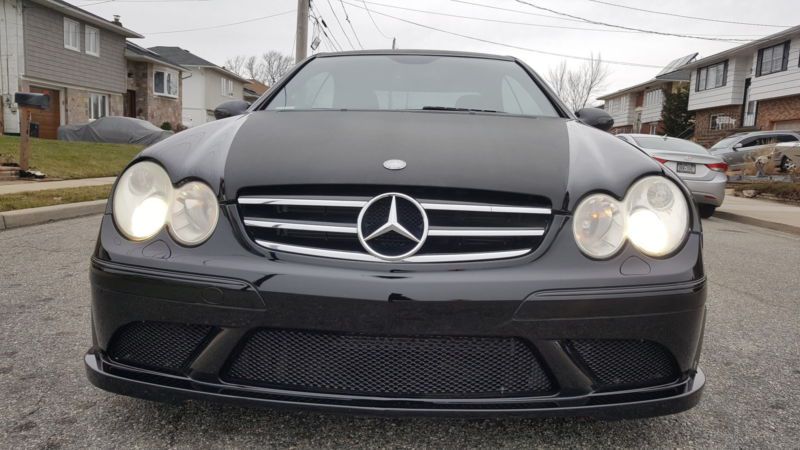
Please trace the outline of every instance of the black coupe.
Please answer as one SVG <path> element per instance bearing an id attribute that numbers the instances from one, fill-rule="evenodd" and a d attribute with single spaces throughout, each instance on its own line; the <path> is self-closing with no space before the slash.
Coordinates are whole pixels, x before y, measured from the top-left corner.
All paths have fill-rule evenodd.
<path id="1" fill-rule="evenodd" d="M 364 414 L 489 416 L 510 415 L 574 415 L 604 417 L 640 417 L 684 411 L 698 403 L 705 379 L 698 366 L 704 324 L 706 288 L 701 252 L 702 232 L 692 196 L 676 175 L 640 151 L 605 132 L 613 122 L 601 110 L 585 109 L 573 114 L 529 67 L 515 58 L 469 53 L 400 50 L 318 54 L 302 62 L 248 109 L 232 102 L 216 111 L 223 119 L 185 131 L 143 150 L 119 177 L 106 211 L 91 264 L 93 345 L 84 359 L 90 382 L 107 391 L 155 400 L 208 399 L 274 407 L 294 407 Z"/>

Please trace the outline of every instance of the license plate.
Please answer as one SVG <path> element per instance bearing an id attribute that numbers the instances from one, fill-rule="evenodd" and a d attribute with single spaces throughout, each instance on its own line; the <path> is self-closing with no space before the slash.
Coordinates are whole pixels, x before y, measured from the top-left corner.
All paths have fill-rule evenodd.
<path id="1" fill-rule="evenodd" d="M 677 171 L 678 173 L 682 173 L 695 174 L 696 172 L 696 168 L 694 163 L 677 162 Z"/>

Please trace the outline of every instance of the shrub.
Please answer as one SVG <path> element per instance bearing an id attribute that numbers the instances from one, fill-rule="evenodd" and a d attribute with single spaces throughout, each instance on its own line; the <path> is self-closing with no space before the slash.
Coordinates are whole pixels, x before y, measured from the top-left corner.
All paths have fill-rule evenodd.
<path id="1" fill-rule="evenodd" d="M 166 122 L 166 121 L 162 123 L 160 127 L 163 130 L 172 131 L 173 129 L 172 125 L 170 122 Z"/>

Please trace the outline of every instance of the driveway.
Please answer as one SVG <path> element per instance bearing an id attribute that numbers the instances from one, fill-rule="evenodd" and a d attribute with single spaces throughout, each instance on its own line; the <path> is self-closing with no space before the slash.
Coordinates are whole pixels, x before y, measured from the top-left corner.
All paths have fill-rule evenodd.
<path id="1" fill-rule="evenodd" d="M 634 421 L 600 422 L 587 419 L 532 420 L 382 419 L 271 411 L 198 403 L 174 406 L 112 395 L 90 386 L 83 375 L 82 356 L 90 344 L 88 262 L 98 228 L 98 216 L 0 232 L 0 448 L 154 447 L 207 448 L 230 447 L 393 447 L 422 447 L 445 448 L 481 447 L 528 448 L 536 446 L 596 447 L 603 446 L 642 447 L 797 447 L 800 440 L 800 283 L 797 273 L 800 266 L 800 237 L 715 219 L 705 222 L 705 262 L 709 279 L 708 322 L 701 364 L 708 379 L 704 398 L 696 409 L 678 415 Z"/>

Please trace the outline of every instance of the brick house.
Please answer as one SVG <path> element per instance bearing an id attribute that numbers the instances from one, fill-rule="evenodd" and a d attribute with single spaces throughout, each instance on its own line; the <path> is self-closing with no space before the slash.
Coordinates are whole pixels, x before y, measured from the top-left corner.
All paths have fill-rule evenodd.
<path id="1" fill-rule="evenodd" d="M 703 145 L 710 146 L 725 137 L 736 132 L 760 130 L 800 130 L 800 25 L 695 61 L 686 67 L 692 70 L 689 109 L 696 112 L 695 139 Z"/>
<path id="2" fill-rule="evenodd" d="M 4 62 L 0 77 L 0 102 L 2 110 L 2 132 L 17 135 L 20 130 L 19 109 L 13 101 L 15 92 L 40 92 L 50 95 L 51 105 L 49 109 L 32 113 L 32 129 L 38 131 L 40 138 L 56 138 L 57 126 L 73 123 L 85 123 L 104 115 L 123 115 L 127 67 L 125 57 L 126 38 L 142 38 L 140 34 L 123 27 L 119 21 L 111 22 L 61 0 L 0 0 L 0 9 L 3 14 L 1 48 Z"/>
<path id="3" fill-rule="evenodd" d="M 187 69 L 170 61 L 153 51 L 129 42 L 126 44 L 125 56 L 127 63 L 127 90 L 124 96 L 124 116 L 146 120 L 159 127 L 166 123 L 170 124 L 171 128 L 175 129 L 182 124 L 182 77 Z"/>
<path id="4" fill-rule="evenodd" d="M 150 49 L 168 60 L 180 65 L 190 71 L 190 75 L 185 76 L 183 80 L 182 123 L 188 127 L 199 125 L 214 120 L 213 110 L 222 103 L 236 99 L 240 100 L 244 99 L 244 84 L 250 81 L 222 67 L 216 65 L 180 47 L 151 47 Z"/>
<path id="5" fill-rule="evenodd" d="M 684 87 L 688 87 L 690 74 L 684 67 L 689 62 L 696 58 L 697 53 L 673 60 L 652 79 L 597 98 L 604 101 L 604 109 L 614 118 L 614 127 L 609 131 L 614 134 L 629 133 L 661 134 L 664 130 L 662 116 L 663 105 L 666 93 L 675 92 Z"/>

